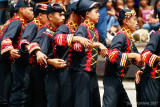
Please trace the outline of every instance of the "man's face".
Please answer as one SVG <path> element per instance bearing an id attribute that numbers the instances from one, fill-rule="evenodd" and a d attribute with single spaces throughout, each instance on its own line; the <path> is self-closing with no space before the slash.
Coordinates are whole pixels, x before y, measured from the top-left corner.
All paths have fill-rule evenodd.
<path id="1" fill-rule="evenodd" d="M 27 8 L 22 8 L 22 14 L 25 20 L 29 21 L 33 19 L 34 17 L 33 11 L 33 7 L 25 7 Z"/>
<path id="2" fill-rule="evenodd" d="M 65 17 L 64 12 L 56 12 L 52 14 L 51 13 L 49 17 L 50 23 L 52 23 L 57 27 L 58 27 L 63 24 L 64 24 Z"/>
<path id="3" fill-rule="evenodd" d="M 127 22 L 127 26 L 132 32 L 136 30 L 137 26 L 138 25 L 136 16 L 132 17 L 126 20 Z"/>
<path id="4" fill-rule="evenodd" d="M 97 24 L 100 16 L 99 12 L 99 8 L 98 7 L 93 9 L 89 12 L 88 11 L 86 16 L 90 19 L 91 23 L 92 22 L 96 24 L 96 22 Z"/>
<path id="5" fill-rule="evenodd" d="M 39 19 L 43 26 L 47 21 L 48 21 L 47 16 L 48 15 L 44 14 L 40 13 L 39 16 L 40 14 L 40 18 Z"/>

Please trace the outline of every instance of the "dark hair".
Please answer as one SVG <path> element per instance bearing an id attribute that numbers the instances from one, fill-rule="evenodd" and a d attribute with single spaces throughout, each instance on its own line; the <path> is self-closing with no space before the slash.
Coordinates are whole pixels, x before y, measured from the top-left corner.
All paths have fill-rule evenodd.
<path id="1" fill-rule="evenodd" d="M 40 14 L 38 13 L 46 14 L 46 10 L 41 10 L 36 6 L 35 5 L 33 10 L 34 14 L 34 17 L 36 17 Z"/>
<path id="2" fill-rule="evenodd" d="M 58 4 L 54 4 L 53 8 L 52 8 L 54 11 L 50 13 L 47 12 L 47 17 L 49 21 L 48 15 L 50 14 L 53 14 L 57 12 L 60 13 L 66 11 Z M 48 6 L 47 9 L 48 11 Z M 52 10 L 51 9 L 51 11 L 52 11 Z"/>
<path id="3" fill-rule="evenodd" d="M 119 0 L 115 0 L 115 2 L 113 2 L 113 5 L 116 11 L 117 10 L 118 11 L 117 5 L 117 1 Z M 120 0 L 123 1 L 123 2 L 125 6 L 125 0 Z"/>
<path id="4" fill-rule="evenodd" d="M 123 20 L 118 20 L 119 25 L 122 26 L 123 24 Z"/>
<path id="5" fill-rule="evenodd" d="M 101 7 L 100 6 L 99 4 L 95 4 L 93 7 L 88 10 L 89 11 L 83 12 L 82 11 L 81 16 L 84 17 L 86 16 L 86 12 L 90 12 L 94 9 L 97 8 Z"/>
<path id="6" fill-rule="evenodd" d="M 160 0 L 156 0 L 154 7 L 154 14 L 153 16 L 155 19 L 158 13 L 157 10 L 157 5 L 159 1 L 160 3 Z"/>
<path id="7" fill-rule="evenodd" d="M 68 10 L 65 14 L 65 20 L 67 20 L 74 11 L 75 14 L 80 14 L 78 11 L 74 10 L 72 10 L 72 12 L 68 12 Z"/>
<path id="8" fill-rule="evenodd" d="M 58 4 L 54 4 L 53 7 L 56 12 L 64 12 L 64 9 Z"/>
<path id="9" fill-rule="evenodd" d="M 109 0 L 104 0 L 98 1 L 100 0 L 95 0 L 93 1 L 99 2 L 99 8 L 103 8 Z M 112 0 L 112 2 L 113 2 L 113 1 Z"/>
<path id="10" fill-rule="evenodd" d="M 148 0 L 148 5 L 150 5 L 151 1 L 152 0 Z M 140 2 L 142 0 L 138 1 Z M 140 5 L 141 5 L 141 4 L 140 3 Z"/>
<path id="11" fill-rule="evenodd" d="M 14 16 L 15 10 L 10 10 L 10 18 L 12 18 Z"/>
<path id="12" fill-rule="evenodd" d="M 19 9 L 15 9 L 15 13 L 18 13 L 19 11 Z"/>
<path id="13" fill-rule="evenodd" d="M 126 4 L 127 2 L 127 0 L 126 0 Z M 135 0 L 132 1 L 135 2 Z"/>
<path id="14" fill-rule="evenodd" d="M 55 4 L 54 3 L 53 8 L 49 7 L 47 7 L 47 15 L 49 15 L 51 13 L 59 12 L 60 13 L 65 11 L 59 4 Z M 53 12 L 50 12 L 51 11 Z"/>

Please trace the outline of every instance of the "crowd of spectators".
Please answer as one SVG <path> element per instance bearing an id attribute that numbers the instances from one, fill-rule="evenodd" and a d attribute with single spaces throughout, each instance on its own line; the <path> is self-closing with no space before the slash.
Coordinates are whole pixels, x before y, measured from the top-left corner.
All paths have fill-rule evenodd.
<path id="1" fill-rule="evenodd" d="M 160 9 L 160 0 L 156 0 L 154 6 L 151 6 L 150 4 L 151 0 L 106 0 L 103 4 L 99 11 L 100 13 L 100 17 L 99 22 L 96 26 L 97 28 L 104 38 L 108 38 L 112 39 L 120 29 L 119 22 L 118 24 L 117 18 L 119 11 L 120 10 L 125 8 L 134 10 L 136 11 L 138 24 L 137 30 L 142 29 L 144 29 L 148 31 L 148 33 L 152 31 L 156 31 L 159 29 L 160 25 L 158 17 L 157 10 Z"/>

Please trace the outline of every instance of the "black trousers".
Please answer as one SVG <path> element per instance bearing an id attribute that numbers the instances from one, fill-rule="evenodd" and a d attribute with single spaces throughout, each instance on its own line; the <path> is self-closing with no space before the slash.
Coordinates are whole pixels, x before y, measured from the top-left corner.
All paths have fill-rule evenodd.
<path id="1" fill-rule="evenodd" d="M 29 64 L 28 61 L 16 60 L 14 64 L 13 75 L 13 84 L 11 94 L 10 103 L 11 101 L 10 107 L 28 107 L 32 106 L 30 104 L 30 97 L 31 93 L 30 88 L 30 78 L 32 69 L 32 65 Z"/>
<path id="2" fill-rule="evenodd" d="M 33 72 L 31 72 L 31 95 L 32 103 L 32 107 L 47 107 L 47 101 L 45 91 L 45 83 L 44 85 L 45 81 L 45 76 L 46 72 L 43 68 L 42 70 L 42 67 L 37 63 L 34 64 Z"/>
<path id="3" fill-rule="evenodd" d="M 47 107 L 72 107 L 72 88 L 71 73 L 67 70 L 69 69 L 60 69 L 57 71 L 51 70 L 47 71 L 46 79 L 45 84 L 46 93 L 47 99 Z"/>
<path id="4" fill-rule="evenodd" d="M 104 88 L 103 103 L 103 107 L 132 107 L 132 105 L 124 88 L 122 83 L 121 79 L 117 77 L 105 76 L 104 76 L 103 80 Z"/>
<path id="5" fill-rule="evenodd" d="M 47 72 L 45 82 L 45 88 L 47 100 L 47 107 L 59 107 L 59 89 L 58 76 L 58 72 L 54 70 L 50 70 L 48 71 Z"/>
<path id="6" fill-rule="evenodd" d="M 0 107 L 7 107 L 9 105 L 9 101 L 11 92 L 12 76 L 11 69 L 11 65 L 10 61 L 6 60 L 0 60 Z"/>
<path id="7" fill-rule="evenodd" d="M 61 69 L 58 71 L 58 75 L 59 87 L 59 105 L 60 103 L 59 107 L 73 107 L 72 100 L 72 83 L 71 76 L 71 72 L 69 72 L 69 69 Z"/>
<path id="8" fill-rule="evenodd" d="M 72 75 L 73 89 L 73 103 L 74 107 L 101 107 L 100 98 L 98 82 L 96 72 L 84 72 L 72 71 Z"/>
<path id="9" fill-rule="evenodd" d="M 137 107 L 160 107 L 160 78 L 154 79 L 147 77 L 144 75 L 141 78 L 140 85 L 139 83 L 136 87 L 137 91 L 136 89 L 137 93 Z"/>

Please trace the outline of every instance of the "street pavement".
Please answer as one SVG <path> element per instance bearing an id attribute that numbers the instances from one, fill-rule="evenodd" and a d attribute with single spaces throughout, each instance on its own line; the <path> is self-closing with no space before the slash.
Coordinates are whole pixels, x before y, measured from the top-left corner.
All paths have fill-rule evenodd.
<path id="1" fill-rule="evenodd" d="M 123 82 L 124 88 L 125 88 L 128 95 L 131 101 L 132 105 L 132 107 L 137 107 L 136 104 L 136 95 L 135 84 L 134 80 L 126 80 L 124 81 Z M 100 93 L 101 99 L 101 104 L 104 104 L 102 102 L 104 90 L 103 83 L 103 82 L 101 79 L 97 82 L 99 82 Z"/>

